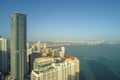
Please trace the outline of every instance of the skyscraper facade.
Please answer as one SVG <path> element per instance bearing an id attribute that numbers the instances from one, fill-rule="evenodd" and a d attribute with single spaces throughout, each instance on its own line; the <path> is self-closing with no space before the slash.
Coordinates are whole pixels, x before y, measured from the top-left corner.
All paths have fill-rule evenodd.
<path id="1" fill-rule="evenodd" d="M 27 71 L 26 67 L 27 69 L 26 64 L 26 36 L 27 38 L 26 33 L 26 14 L 17 13 L 13 13 L 11 16 L 11 48 L 10 46 L 11 52 L 11 76 L 13 80 L 24 80 L 25 78 L 26 72 L 27 74 L 26 69 Z"/>
<path id="2" fill-rule="evenodd" d="M 8 52 L 7 43 L 7 39 L 1 38 L 0 39 L 0 71 L 4 73 L 7 73 L 8 69 L 7 70 L 8 64 L 8 55 L 7 50 Z"/>

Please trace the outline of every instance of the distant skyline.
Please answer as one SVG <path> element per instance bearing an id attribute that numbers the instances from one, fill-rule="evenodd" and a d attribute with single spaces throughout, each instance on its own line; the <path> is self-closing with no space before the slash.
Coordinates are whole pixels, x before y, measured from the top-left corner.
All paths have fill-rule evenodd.
<path id="1" fill-rule="evenodd" d="M 10 15 L 15 12 L 19 13 L 23 13 L 27 14 L 27 40 L 30 41 L 35 41 L 42 40 L 40 41 L 57 40 L 63 41 L 72 40 L 104 40 L 106 41 L 111 40 L 116 41 L 120 41 L 120 1 L 118 0 L 38 0 L 17 0 L 13 1 L 1 0 L 0 3 L 0 12 L 1 10 L 0 19 L 0 34 L 1 36 L 6 38 L 10 38 L 10 28 L 11 24 L 10 19 Z"/>

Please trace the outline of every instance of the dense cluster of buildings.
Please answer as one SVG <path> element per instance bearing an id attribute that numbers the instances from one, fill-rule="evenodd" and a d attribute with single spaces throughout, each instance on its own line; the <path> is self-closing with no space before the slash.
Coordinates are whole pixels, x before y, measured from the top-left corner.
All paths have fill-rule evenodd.
<path id="1" fill-rule="evenodd" d="M 47 48 L 46 43 L 42 43 L 44 44 L 40 43 L 40 42 L 39 40 L 36 44 L 32 44 L 30 47 L 30 45 L 28 46 L 29 43 L 27 43 L 27 51 L 28 49 L 27 54 L 27 62 L 29 66 L 27 68 L 29 71 L 29 73 L 32 71 L 33 67 L 34 60 L 37 58 L 44 57 L 59 57 L 63 58 L 65 53 L 65 47 L 57 48 L 51 49 L 53 48 Z M 39 47 L 38 45 L 39 42 Z"/>
<path id="2" fill-rule="evenodd" d="M 11 16 L 11 31 L 10 46 L 8 46 L 8 40 L 0 36 L 0 80 L 79 80 L 79 60 L 75 57 L 69 56 L 65 56 L 65 47 L 57 48 L 58 49 L 47 48 L 47 43 L 42 43 L 39 41 L 35 44 L 29 45 L 31 44 L 27 43 L 27 39 L 26 20 L 26 14 L 17 13 L 13 13 Z M 10 47 L 10 52 L 9 50 Z"/>

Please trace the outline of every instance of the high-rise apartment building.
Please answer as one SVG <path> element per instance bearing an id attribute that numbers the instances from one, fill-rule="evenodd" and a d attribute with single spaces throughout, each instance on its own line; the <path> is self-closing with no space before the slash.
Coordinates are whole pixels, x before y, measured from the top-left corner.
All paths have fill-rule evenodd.
<path id="1" fill-rule="evenodd" d="M 1 38 L 0 39 L 0 71 L 4 73 L 5 73 L 9 70 L 7 68 L 8 66 L 8 55 L 7 50 L 8 52 L 7 43 L 7 39 Z"/>
<path id="2" fill-rule="evenodd" d="M 30 52 L 29 43 L 27 42 L 26 46 L 27 44 L 27 54 L 26 52 L 27 56 L 27 62 L 29 62 L 29 56 Z"/>
<path id="3" fill-rule="evenodd" d="M 44 49 L 47 49 L 46 43 L 43 44 Z"/>
<path id="4" fill-rule="evenodd" d="M 50 58 L 46 59 L 42 58 L 35 59 L 33 66 L 34 66 L 34 67 L 31 73 L 31 80 L 79 80 L 79 60 L 75 57 L 69 57 L 67 58 L 63 61 L 62 59 L 58 58 L 55 59 L 55 62 L 53 57 L 53 60 L 52 58 L 48 59 Z"/>
<path id="5" fill-rule="evenodd" d="M 26 37 L 27 39 L 26 32 L 26 14 L 17 13 L 13 13 L 11 16 L 11 48 L 10 46 L 11 50 L 11 76 L 13 80 L 24 80 L 25 78 L 27 67 L 26 66 Z"/>
<path id="6" fill-rule="evenodd" d="M 40 41 L 38 41 L 36 45 L 37 46 L 37 50 L 40 51 L 41 45 Z"/>
<path id="7" fill-rule="evenodd" d="M 64 55 L 65 53 L 65 47 L 61 47 L 61 50 Z"/>

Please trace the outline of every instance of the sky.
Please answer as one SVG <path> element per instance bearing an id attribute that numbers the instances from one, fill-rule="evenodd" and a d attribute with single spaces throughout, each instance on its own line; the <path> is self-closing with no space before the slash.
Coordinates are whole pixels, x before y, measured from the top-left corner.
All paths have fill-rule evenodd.
<path id="1" fill-rule="evenodd" d="M 10 28 L 11 26 L 10 17 L 14 12 L 23 13 L 27 14 L 27 40 L 30 41 L 36 41 L 40 40 L 41 41 L 56 40 L 61 41 L 74 40 L 103 40 L 107 41 L 109 40 L 116 41 L 120 41 L 120 0 L 0 0 L 0 35 L 5 38 L 10 38 Z"/>

